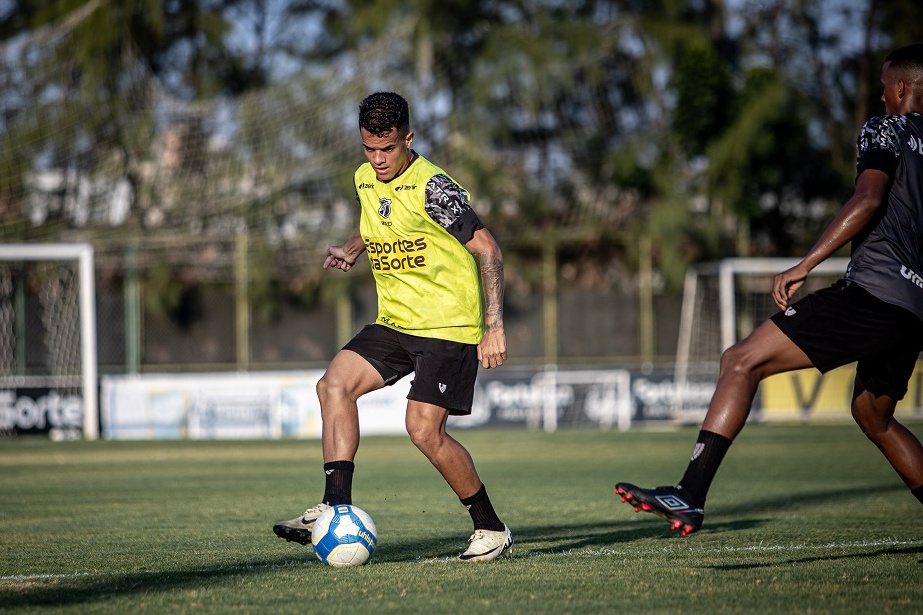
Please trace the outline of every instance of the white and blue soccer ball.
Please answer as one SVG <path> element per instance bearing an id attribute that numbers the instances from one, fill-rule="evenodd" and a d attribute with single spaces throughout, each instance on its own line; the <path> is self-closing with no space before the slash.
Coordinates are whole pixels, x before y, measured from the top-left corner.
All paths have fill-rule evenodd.
<path id="1" fill-rule="evenodd" d="M 325 564 L 336 567 L 357 566 L 366 563 L 374 551 L 377 541 L 377 529 L 374 522 L 368 513 L 353 505 L 334 505 L 322 513 L 314 522 L 312 533 L 312 542 L 315 554 Z"/>

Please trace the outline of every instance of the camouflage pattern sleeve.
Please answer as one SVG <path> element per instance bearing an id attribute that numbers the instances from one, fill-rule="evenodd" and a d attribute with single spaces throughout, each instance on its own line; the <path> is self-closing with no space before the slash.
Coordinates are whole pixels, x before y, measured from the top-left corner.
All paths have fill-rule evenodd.
<path id="1" fill-rule="evenodd" d="M 442 174 L 433 176 L 426 185 L 425 194 L 425 210 L 432 219 L 456 238 L 460 243 L 465 244 L 473 237 L 474 232 L 483 226 L 473 209 L 469 205 L 467 192 L 447 176 Z"/>
<path id="2" fill-rule="evenodd" d="M 896 168 L 901 154 L 901 147 L 899 133 L 904 131 L 906 124 L 906 117 L 899 115 L 874 116 L 866 122 L 860 131 L 857 141 L 857 176 L 867 169 L 875 169 L 880 170 L 893 177 Z"/>

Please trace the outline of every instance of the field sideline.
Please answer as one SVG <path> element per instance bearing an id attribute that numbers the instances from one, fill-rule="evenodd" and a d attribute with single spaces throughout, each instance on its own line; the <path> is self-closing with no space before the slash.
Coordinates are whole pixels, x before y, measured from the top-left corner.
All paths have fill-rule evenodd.
<path id="1" fill-rule="evenodd" d="M 322 494 L 321 452 L 318 441 L 200 442 L 52 442 L 38 438 L 0 441 L 0 612 L 161 613 L 194 612 L 456 613 L 465 610 L 479 613 L 728 612 L 910 612 L 923 605 L 923 509 L 854 424 L 749 425 L 732 448 L 714 484 L 702 531 L 685 539 L 671 534 L 665 522 L 619 503 L 611 488 L 616 479 L 651 486 L 679 479 L 697 430 L 612 432 L 566 429 L 553 434 L 515 430 L 456 432 L 472 453 L 496 507 L 515 535 L 514 557 L 475 566 L 454 561 L 471 532 L 470 519 L 442 479 L 405 437 L 374 437 L 363 440 L 357 461 L 353 500 L 374 516 L 381 540 L 369 566 L 333 570 L 318 563 L 309 549 L 275 538 L 271 523 L 297 514 Z M 923 435 L 923 422 L 909 424 L 918 436 Z"/>

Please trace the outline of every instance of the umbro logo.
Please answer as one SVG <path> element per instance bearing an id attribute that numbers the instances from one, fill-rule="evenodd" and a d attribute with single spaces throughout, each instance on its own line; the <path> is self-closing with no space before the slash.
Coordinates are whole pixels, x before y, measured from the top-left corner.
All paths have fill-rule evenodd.
<path id="1" fill-rule="evenodd" d="M 666 507 L 671 510 L 682 510 L 690 508 L 689 505 L 679 498 L 673 495 L 666 496 L 656 496 L 656 499 Z"/>
<path id="2" fill-rule="evenodd" d="M 327 475 L 331 475 L 335 470 L 331 469 L 327 470 L 325 470 L 325 474 Z"/>
<path id="3" fill-rule="evenodd" d="M 438 386 L 440 393 L 445 393 L 447 389 L 447 385 L 443 383 L 439 383 Z"/>
<path id="4" fill-rule="evenodd" d="M 784 315 L 788 317 L 791 316 L 795 315 L 797 313 L 795 309 L 792 307 L 787 307 L 784 313 Z"/>

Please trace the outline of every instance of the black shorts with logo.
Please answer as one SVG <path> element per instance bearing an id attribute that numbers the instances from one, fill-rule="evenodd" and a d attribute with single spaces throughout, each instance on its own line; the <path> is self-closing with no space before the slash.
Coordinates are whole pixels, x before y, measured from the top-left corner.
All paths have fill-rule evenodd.
<path id="1" fill-rule="evenodd" d="M 431 404 L 447 409 L 451 415 L 467 415 L 471 413 L 475 382 L 478 370 L 477 346 L 440 339 L 414 336 L 400 332 L 378 324 L 372 324 L 364 327 L 343 349 L 355 352 L 367 360 L 381 375 L 386 385 L 392 385 L 411 372 L 415 373 L 407 399 Z"/>
<path id="2" fill-rule="evenodd" d="M 908 310 L 882 301 L 858 285 L 841 279 L 832 286 L 815 292 L 772 316 L 771 320 L 809 357 L 816 368 L 823 373 L 858 360 L 856 374 L 862 386 L 874 395 L 885 395 L 897 400 L 903 398 L 923 344 L 923 322 Z"/>

